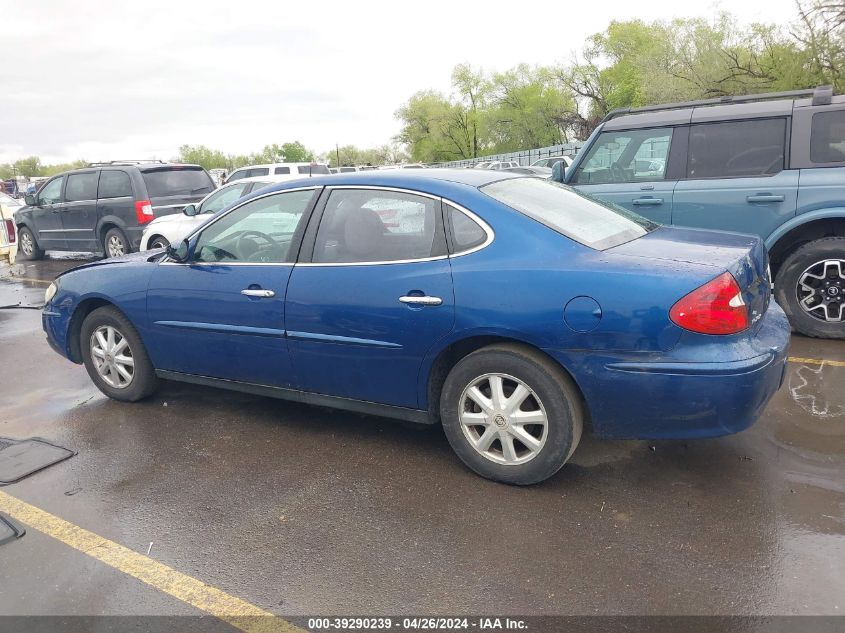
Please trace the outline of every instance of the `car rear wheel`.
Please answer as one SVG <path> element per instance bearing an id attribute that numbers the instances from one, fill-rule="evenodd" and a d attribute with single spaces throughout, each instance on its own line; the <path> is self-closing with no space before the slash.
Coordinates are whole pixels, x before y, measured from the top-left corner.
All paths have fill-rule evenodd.
<path id="1" fill-rule="evenodd" d="M 89 375 L 98 388 L 106 395 L 117 400 L 133 402 L 151 395 L 157 387 L 158 381 L 144 346 L 134 327 L 124 315 L 115 307 L 107 306 L 92 311 L 83 321 L 80 338 L 84 363 Z"/>
<path id="2" fill-rule="evenodd" d="M 34 236 L 29 228 L 23 227 L 19 230 L 19 251 L 18 256 L 24 260 L 38 260 L 44 257 L 45 251 L 39 248 Z"/>
<path id="3" fill-rule="evenodd" d="M 107 232 L 104 239 L 104 248 L 105 256 L 109 258 L 115 257 L 119 257 L 131 252 L 131 248 L 127 239 L 123 232 L 118 228 L 114 227 Z"/>
<path id="4" fill-rule="evenodd" d="M 165 248 L 170 245 L 170 242 L 165 238 L 161 236 L 156 236 L 151 239 L 148 249 L 152 249 Z"/>
<path id="5" fill-rule="evenodd" d="M 836 339 L 845 339 L 845 237 L 831 237 L 816 240 L 803 245 L 792 253 L 782 264 L 775 281 L 775 297 L 788 316 L 793 328 L 802 334 L 813 337 Z"/>
<path id="6" fill-rule="evenodd" d="M 495 345 L 478 350 L 461 360 L 448 374 L 441 396 L 441 419 L 450 445 L 464 463 L 481 476 L 508 484 L 525 485 L 537 483 L 551 477 L 565 464 L 579 442 L 583 426 L 583 415 L 579 393 L 571 379 L 547 357 L 529 348 L 517 345 Z"/>

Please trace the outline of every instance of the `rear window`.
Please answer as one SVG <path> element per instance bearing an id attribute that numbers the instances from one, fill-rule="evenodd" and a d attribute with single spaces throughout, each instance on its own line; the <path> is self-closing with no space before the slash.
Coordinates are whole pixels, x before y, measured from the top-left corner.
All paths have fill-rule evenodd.
<path id="1" fill-rule="evenodd" d="M 483 193 L 543 224 L 559 233 L 593 249 L 604 250 L 638 238 L 655 229 L 658 225 L 621 207 L 595 199 L 559 183 L 542 178 L 525 177 L 508 179 L 488 184 L 480 188 Z"/>
<path id="2" fill-rule="evenodd" d="M 310 165 L 308 166 L 299 166 L 298 169 L 299 174 L 313 175 L 317 175 L 330 174 L 328 167 L 324 165 Z"/>
<path id="3" fill-rule="evenodd" d="M 845 110 L 822 112 L 814 114 L 812 118 L 810 148 L 810 157 L 812 162 L 817 163 L 845 162 Z"/>
<path id="4" fill-rule="evenodd" d="M 187 196 L 207 194 L 214 189 L 213 181 L 203 169 L 172 168 L 166 168 L 142 172 L 149 196 L 154 197 L 176 196 L 178 195 Z"/>

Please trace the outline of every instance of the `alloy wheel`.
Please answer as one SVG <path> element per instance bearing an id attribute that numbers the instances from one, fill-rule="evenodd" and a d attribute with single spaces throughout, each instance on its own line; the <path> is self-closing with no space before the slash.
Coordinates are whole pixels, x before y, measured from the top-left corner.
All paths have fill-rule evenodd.
<path id="1" fill-rule="evenodd" d="M 118 235 L 113 235 L 109 237 L 107 246 L 110 257 L 116 257 L 124 255 L 125 251 L 124 243 Z"/>
<path id="2" fill-rule="evenodd" d="M 499 464 L 514 465 L 526 463 L 538 455 L 545 444 L 548 433 L 548 417 L 539 397 L 527 384 L 512 376 L 504 374 L 492 373 L 475 378 L 461 394 L 459 418 L 463 434 L 473 448 L 485 458 Z"/>
<path id="3" fill-rule="evenodd" d="M 90 342 L 91 357 L 98 373 L 105 383 L 112 387 L 119 389 L 126 388 L 132 382 L 134 375 L 134 358 L 127 339 L 114 326 L 104 325 L 97 328 L 92 334 Z"/>
<path id="4" fill-rule="evenodd" d="M 28 232 L 23 232 L 20 237 L 20 245 L 23 252 L 26 256 L 32 255 L 34 249 L 34 245 L 33 241 Z"/>
<path id="5" fill-rule="evenodd" d="M 806 269 L 799 278 L 796 290 L 799 303 L 804 311 L 814 317 L 827 322 L 841 322 L 845 316 L 845 260 L 835 259 L 828 259 L 816 263 Z"/>

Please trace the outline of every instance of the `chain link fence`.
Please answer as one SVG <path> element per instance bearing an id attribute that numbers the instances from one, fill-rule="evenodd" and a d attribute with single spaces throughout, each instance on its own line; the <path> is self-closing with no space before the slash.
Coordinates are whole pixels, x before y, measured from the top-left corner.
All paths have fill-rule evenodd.
<path id="1" fill-rule="evenodd" d="M 477 158 L 431 164 L 430 167 L 468 167 L 483 161 L 516 161 L 521 166 L 528 166 L 540 159 L 559 156 L 574 156 L 583 144 L 582 142 L 575 142 L 556 145 L 540 148 L 483 156 Z"/>

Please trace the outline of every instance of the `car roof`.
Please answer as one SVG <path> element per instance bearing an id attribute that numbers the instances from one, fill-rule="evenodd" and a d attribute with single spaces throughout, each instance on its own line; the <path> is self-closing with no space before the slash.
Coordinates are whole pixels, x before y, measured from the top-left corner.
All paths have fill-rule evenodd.
<path id="1" fill-rule="evenodd" d="M 309 162 L 287 162 L 271 163 L 247 165 L 236 168 L 232 170 L 232 173 L 245 169 L 260 168 L 267 168 L 283 166 L 296 166 L 327 165 L 325 162 Z"/>
<path id="2" fill-rule="evenodd" d="M 393 186 L 413 188 L 418 186 L 424 189 L 424 185 L 439 182 L 455 183 L 477 188 L 493 182 L 509 178 L 522 177 L 525 175 L 492 170 L 456 169 L 451 168 L 433 168 L 422 170 L 378 170 L 322 175 L 283 181 L 285 185 L 296 185 L 311 184 L 320 186 L 347 185 Z"/>

